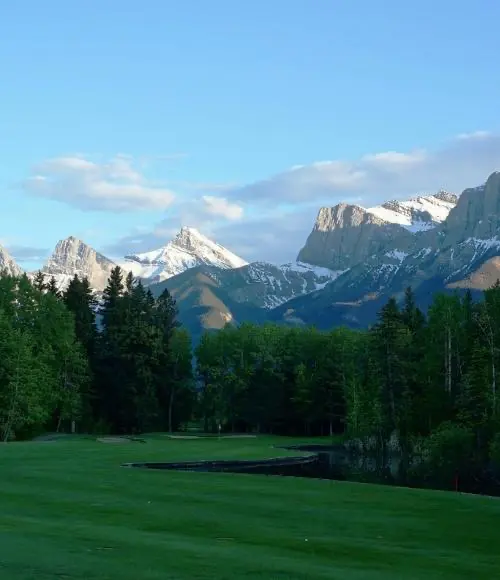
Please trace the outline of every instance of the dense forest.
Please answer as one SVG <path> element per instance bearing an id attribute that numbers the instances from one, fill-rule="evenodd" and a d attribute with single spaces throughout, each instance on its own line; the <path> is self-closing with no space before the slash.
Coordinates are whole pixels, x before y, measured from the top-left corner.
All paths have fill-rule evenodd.
<path id="1" fill-rule="evenodd" d="M 199 421 L 207 431 L 230 431 L 300 435 L 342 435 L 357 449 L 386 456 L 396 450 L 410 464 L 417 455 L 426 460 L 420 464 L 435 471 L 483 474 L 500 461 L 500 434 L 498 380 L 500 369 L 500 283 L 485 292 L 482 300 L 474 303 L 470 295 L 437 295 L 425 316 L 416 306 L 410 287 L 401 306 L 392 298 L 380 312 L 377 323 L 364 332 L 337 327 L 329 332 L 281 326 L 244 324 L 205 334 L 193 352 L 190 335 L 178 324 L 176 303 L 166 289 L 157 299 L 139 282 L 115 268 L 99 301 L 86 280 L 74 277 L 61 295 L 53 279 L 47 284 L 40 273 L 31 282 L 27 276 L 17 279 L 5 275 L 0 278 L 0 435 L 4 441 L 31 437 L 44 431 L 134 433 L 178 430 L 190 421 Z"/>

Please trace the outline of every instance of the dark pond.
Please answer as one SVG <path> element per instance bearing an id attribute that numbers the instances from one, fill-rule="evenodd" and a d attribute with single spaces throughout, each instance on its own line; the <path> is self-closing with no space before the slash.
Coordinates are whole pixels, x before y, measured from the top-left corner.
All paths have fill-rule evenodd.
<path id="1" fill-rule="evenodd" d="M 286 449 L 307 452 L 307 455 L 263 460 L 237 461 L 233 460 L 172 463 L 128 463 L 122 466 L 127 467 L 205 472 L 224 472 L 312 478 L 345 481 L 352 481 L 412 487 L 421 487 L 500 496 L 500 483 L 496 479 L 458 478 L 454 475 L 450 477 L 426 479 L 422 478 L 402 462 L 401 457 L 393 456 L 382 463 L 379 458 L 350 453 L 342 446 L 299 445 L 286 447 Z"/>

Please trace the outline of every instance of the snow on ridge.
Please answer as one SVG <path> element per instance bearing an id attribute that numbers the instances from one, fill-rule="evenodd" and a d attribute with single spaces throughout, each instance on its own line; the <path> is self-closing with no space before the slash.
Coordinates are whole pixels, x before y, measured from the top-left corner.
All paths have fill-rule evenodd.
<path id="1" fill-rule="evenodd" d="M 422 259 L 426 257 L 432 252 L 432 248 L 428 247 L 420 250 L 413 256 L 418 259 Z"/>
<path id="2" fill-rule="evenodd" d="M 457 196 L 443 191 L 436 194 L 425 196 L 424 195 L 411 198 L 407 200 L 392 200 L 366 210 L 386 222 L 400 225 L 409 231 L 415 233 L 421 231 L 425 231 L 434 227 L 445 220 L 451 210 L 456 204 Z"/>
<path id="3" fill-rule="evenodd" d="M 473 245 L 477 249 L 481 248 L 485 251 L 494 248 L 500 248 L 500 241 L 497 236 L 493 236 L 495 237 L 485 239 L 470 237 L 459 245 Z"/>
<path id="4" fill-rule="evenodd" d="M 312 272 L 319 277 L 331 278 L 333 279 L 337 277 L 342 271 L 336 271 L 323 267 L 313 265 L 302 262 L 293 262 L 279 265 L 278 267 L 284 271 L 289 270 L 300 273 Z"/>
<path id="5" fill-rule="evenodd" d="M 192 227 L 182 227 L 176 237 L 161 248 L 147 252 L 127 255 L 120 265 L 125 269 L 131 270 L 135 276 L 143 278 L 154 278 L 162 281 L 199 265 L 211 265 L 225 269 L 241 268 L 249 263 L 223 246 L 211 240 Z"/>
<path id="6" fill-rule="evenodd" d="M 408 253 L 398 250 L 392 250 L 385 253 L 385 256 L 395 259 L 399 261 L 401 264 L 408 255 Z"/>
<path id="7" fill-rule="evenodd" d="M 266 262 L 251 262 L 246 269 L 248 276 L 248 283 L 261 283 L 265 288 L 265 296 L 263 296 L 264 308 L 268 309 L 276 307 L 295 297 L 304 295 L 322 289 L 345 271 L 336 271 L 300 262 L 294 262 L 278 265 Z"/>

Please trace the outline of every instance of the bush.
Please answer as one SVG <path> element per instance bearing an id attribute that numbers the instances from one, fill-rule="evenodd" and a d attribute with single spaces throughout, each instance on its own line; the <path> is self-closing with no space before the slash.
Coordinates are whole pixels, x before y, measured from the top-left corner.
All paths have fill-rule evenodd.
<path id="1" fill-rule="evenodd" d="M 443 487 L 450 488 L 454 486 L 455 477 L 466 477 L 471 470 L 473 462 L 474 436 L 472 431 L 462 426 L 448 422 L 444 422 L 422 443 L 422 461 L 417 468 L 417 473 L 426 480 Z"/>
<path id="2" fill-rule="evenodd" d="M 492 438 L 490 445 L 490 458 L 494 465 L 498 468 L 500 468 L 500 431 Z"/>

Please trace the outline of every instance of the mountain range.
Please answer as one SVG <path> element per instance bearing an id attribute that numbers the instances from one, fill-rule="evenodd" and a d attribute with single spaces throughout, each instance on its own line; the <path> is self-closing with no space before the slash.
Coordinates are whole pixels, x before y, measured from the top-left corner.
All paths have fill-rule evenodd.
<path id="1" fill-rule="evenodd" d="M 298 253 L 296 262 L 279 265 L 263 262 L 247 262 L 193 228 L 183 227 L 174 238 L 161 248 L 145 253 L 129 254 L 121 260 L 109 259 L 73 236 L 60 241 L 42 269 L 47 277 L 54 276 L 62 289 L 74 274 L 88 277 L 93 288 L 102 292 L 112 268 L 118 265 L 126 272 L 130 271 L 158 295 L 166 286 L 178 302 L 181 320 L 197 338 L 204 329 L 216 329 L 233 322 L 269 320 L 289 324 L 314 324 L 323 329 L 339 323 L 362 328 L 374 321 L 378 309 L 392 294 L 399 298 L 407 286 L 412 286 L 420 303 L 424 308 L 432 292 L 468 288 L 480 290 L 492 285 L 500 276 L 500 173 L 495 172 L 481 186 L 467 189 L 460 195 L 442 191 L 401 201 L 394 200 L 369 208 L 343 203 L 320 209 L 310 234 Z M 0 247 L 0 268 L 17 275 L 22 271 L 5 249 Z"/>

